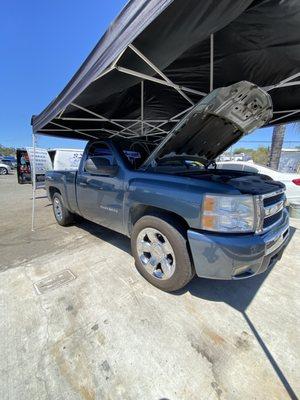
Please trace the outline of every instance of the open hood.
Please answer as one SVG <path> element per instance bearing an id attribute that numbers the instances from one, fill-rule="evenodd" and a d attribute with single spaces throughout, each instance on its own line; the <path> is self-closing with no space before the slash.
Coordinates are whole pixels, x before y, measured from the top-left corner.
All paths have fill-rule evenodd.
<path id="1" fill-rule="evenodd" d="M 154 163 L 158 159 L 165 157 L 184 156 L 194 157 L 201 160 L 204 165 L 208 165 L 217 157 L 244 135 L 262 126 L 272 118 L 273 112 L 272 101 L 269 94 L 257 86 L 246 81 L 243 81 L 227 87 L 220 88 L 213 91 L 195 106 L 191 110 L 170 132 L 143 164 L 142 168 L 145 168 Z"/>

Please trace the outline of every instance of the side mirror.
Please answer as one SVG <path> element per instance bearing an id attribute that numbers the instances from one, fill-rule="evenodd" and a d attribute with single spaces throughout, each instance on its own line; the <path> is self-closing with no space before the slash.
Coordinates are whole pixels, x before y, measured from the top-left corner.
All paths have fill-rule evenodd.
<path id="1" fill-rule="evenodd" d="M 84 169 L 85 171 L 90 173 L 90 174 L 106 176 L 113 177 L 117 175 L 119 168 L 117 165 L 110 165 L 110 161 L 107 158 L 103 157 L 94 156 L 87 159 L 84 165 Z"/>

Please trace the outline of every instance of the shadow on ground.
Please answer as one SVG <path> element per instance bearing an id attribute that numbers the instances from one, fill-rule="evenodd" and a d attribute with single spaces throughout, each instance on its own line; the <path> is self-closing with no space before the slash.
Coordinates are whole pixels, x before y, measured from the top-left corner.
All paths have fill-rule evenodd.
<path id="1" fill-rule="evenodd" d="M 179 295 L 185 292 L 189 291 L 193 296 L 210 301 L 219 302 L 223 302 L 229 305 L 239 311 L 247 323 L 273 368 L 275 372 L 285 388 L 291 399 L 296 400 L 297 396 L 296 395 L 276 361 L 246 312 L 248 307 L 263 283 L 276 265 L 276 263 L 264 273 L 248 279 L 236 281 L 223 281 L 194 278 L 182 291 L 178 291 L 175 295 Z M 296 229 L 290 226 L 290 235 L 287 243 L 289 243 L 295 233 Z"/>
<path id="2" fill-rule="evenodd" d="M 296 395 L 276 361 L 248 316 L 246 311 L 251 302 L 265 280 L 276 265 L 276 263 L 264 273 L 260 275 L 248 279 L 236 281 L 229 281 L 202 279 L 196 277 L 183 289 L 172 294 L 179 296 L 189 291 L 192 296 L 215 302 L 223 302 L 229 305 L 239 311 L 247 323 L 272 366 L 275 372 L 285 388 L 291 399 L 297 399 Z M 92 235 L 115 246 L 131 255 L 130 244 L 130 239 L 120 234 L 91 222 L 79 218 L 76 224 L 78 228 L 80 228 L 88 232 Z M 291 240 L 296 230 L 295 228 L 291 227 L 288 242 Z"/>
<path id="3" fill-rule="evenodd" d="M 207 279 L 200 279 L 196 277 L 183 289 L 172 294 L 175 295 L 181 295 L 189 291 L 192 295 L 209 301 L 220 302 L 224 302 L 241 312 L 245 311 L 255 296 L 257 292 L 265 280 L 272 270 L 274 266 L 267 271 L 267 272 L 248 279 L 236 281 L 213 280 Z M 81 229 L 102 240 L 107 242 L 131 255 L 130 243 L 130 239 L 123 235 L 94 223 L 80 218 L 78 218 L 76 222 L 76 226 Z M 291 227 L 290 231 L 289 242 L 297 229 Z"/>
<path id="4" fill-rule="evenodd" d="M 223 280 L 215 280 L 194 278 L 184 289 L 175 293 L 175 295 L 179 295 L 187 291 L 188 291 L 194 296 L 211 301 L 228 303 L 227 304 L 241 312 L 245 311 L 255 296 L 261 286 L 276 265 L 276 264 L 269 268 L 266 272 L 248 279 L 240 280 L 233 280 L 229 281 Z M 295 233 L 296 229 L 290 226 L 290 234 L 287 245 L 289 243 Z"/>
<path id="5" fill-rule="evenodd" d="M 131 251 L 130 240 L 129 238 L 110 229 L 103 227 L 102 226 L 81 218 L 82 217 L 76 217 L 76 226 L 81 229 L 102 240 L 122 250 L 131 255 Z"/>

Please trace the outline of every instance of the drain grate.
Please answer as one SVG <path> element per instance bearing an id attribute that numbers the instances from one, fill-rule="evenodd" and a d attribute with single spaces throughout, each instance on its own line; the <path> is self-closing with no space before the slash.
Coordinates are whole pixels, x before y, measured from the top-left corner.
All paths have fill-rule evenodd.
<path id="1" fill-rule="evenodd" d="M 49 291 L 53 290 L 74 280 L 76 277 L 72 272 L 71 270 L 67 269 L 55 274 L 53 274 L 37 282 L 33 285 L 38 295 L 39 294 L 43 294 Z"/>

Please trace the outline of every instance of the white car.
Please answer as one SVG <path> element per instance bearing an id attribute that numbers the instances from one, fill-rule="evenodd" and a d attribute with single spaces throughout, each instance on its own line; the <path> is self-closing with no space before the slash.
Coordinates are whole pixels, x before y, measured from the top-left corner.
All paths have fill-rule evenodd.
<path id="1" fill-rule="evenodd" d="M 294 202 L 300 202 L 300 174 L 290 173 L 285 173 L 263 166 L 250 162 L 237 161 L 237 162 L 230 161 L 226 162 L 217 162 L 217 168 L 221 169 L 236 170 L 249 172 L 258 173 L 266 175 L 270 177 L 275 181 L 279 181 L 285 184 L 286 188 L 286 194 L 288 203 Z"/>
<path id="2" fill-rule="evenodd" d="M 11 171 L 11 170 L 10 166 L 6 165 L 7 164 L 0 163 L 0 175 L 6 175 L 10 173 Z"/>

